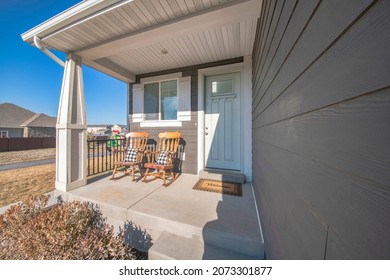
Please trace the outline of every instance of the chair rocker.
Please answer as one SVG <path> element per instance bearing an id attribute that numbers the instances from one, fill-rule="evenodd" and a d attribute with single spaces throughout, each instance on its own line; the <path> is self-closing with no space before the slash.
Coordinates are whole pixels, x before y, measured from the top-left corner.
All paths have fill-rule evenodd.
<path id="1" fill-rule="evenodd" d="M 159 143 L 156 151 L 146 151 L 147 161 L 144 166 L 146 169 L 143 180 L 145 183 L 148 176 L 154 176 L 157 178 L 163 178 L 163 186 L 169 186 L 166 184 L 167 174 L 170 178 L 170 185 L 176 178 L 173 171 L 174 167 L 174 160 L 176 159 L 178 147 L 180 139 L 180 132 L 178 131 L 176 132 L 163 132 L 158 135 L 159 139 Z M 154 172 L 150 173 L 150 169 L 154 169 Z"/>
<path id="2" fill-rule="evenodd" d="M 117 172 L 124 172 L 124 175 L 128 174 L 128 169 L 131 169 L 132 180 L 135 181 L 135 173 L 139 172 L 141 176 L 140 176 L 138 180 L 142 178 L 142 172 L 141 167 L 144 154 L 149 135 L 149 132 L 131 132 L 126 134 L 126 145 L 124 150 L 120 150 L 114 151 L 114 157 L 116 161 L 114 163 L 114 168 L 111 179 L 114 179 Z"/>

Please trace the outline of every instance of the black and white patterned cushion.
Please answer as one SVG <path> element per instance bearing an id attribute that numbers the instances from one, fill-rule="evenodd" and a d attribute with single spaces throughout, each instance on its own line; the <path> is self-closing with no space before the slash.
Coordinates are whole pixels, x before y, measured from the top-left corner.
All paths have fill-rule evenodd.
<path id="1" fill-rule="evenodd" d="M 137 158 L 137 151 L 138 149 L 133 148 L 129 148 L 127 151 L 125 159 L 125 162 L 136 162 Z"/>
<path id="2" fill-rule="evenodd" d="M 162 151 L 159 156 L 158 160 L 156 161 L 157 165 L 167 165 L 168 159 L 168 153 L 166 151 Z"/>

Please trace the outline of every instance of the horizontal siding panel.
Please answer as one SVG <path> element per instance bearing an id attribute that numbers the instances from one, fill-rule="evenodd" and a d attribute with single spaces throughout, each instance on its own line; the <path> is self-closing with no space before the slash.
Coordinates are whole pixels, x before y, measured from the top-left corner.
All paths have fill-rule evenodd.
<path id="1" fill-rule="evenodd" d="M 260 139 L 302 156 L 319 161 L 325 164 L 354 175 L 362 177 L 385 186 L 390 186 L 390 88 L 379 92 L 333 106 L 284 121 L 265 126 L 258 130 Z"/>
<path id="2" fill-rule="evenodd" d="M 255 122 L 255 128 L 275 121 L 284 119 L 316 109 L 389 86 L 390 66 L 390 52 L 388 51 L 390 43 L 390 17 L 386 16 L 390 13 L 390 6 L 388 1 L 381 1 L 375 5 L 361 18 L 319 59 L 295 82 L 278 98 L 278 102 L 274 102 L 261 114 L 261 118 Z"/>
<path id="3" fill-rule="evenodd" d="M 267 259 L 390 259 L 390 244 L 387 237 L 390 230 L 390 135 L 390 17 L 390 3 L 386 1 L 302 1 L 285 3 L 280 14 L 273 6 L 277 2 L 265 0 L 257 31 L 256 44 L 253 51 L 253 96 L 252 111 L 254 116 L 252 126 L 253 148 L 253 183 L 264 233 Z"/>
<path id="4" fill-rule="evenodd" d="M 284 176 L 270 176 L 270 174 L 275 174 L 279 173 L 280 168 L 273 162 L 264 161 L 269 157 L 274 157 L 272 149 L 265 148 L 260 151 L 262 156 L 254 159 L 254 165 L 261 166 L 254 175 L 254 180 L 259 180 L 261 177 L 262 185 L 261 192 L 256 194 L 256 197 L 261 199 L 259 210 L 262 216 L 263 227 L 267 236 L 266 241 L 271 247 L 267 254 L 270 259 L 323 259 L 325 250 L 327 226 L 311 208 L 313 208 L 292 188 L 285 188 L 290 182 L 292 174 Z M 283 160 L 283 154 L 277 160 Z"/>
<path id="5" fill-rule="evenodd" d="M 266 91 L 265 90 L 275 77 L 294 46 L 299 38 L 301 34 L 315 10 L 320 0 L 311 1 L 313 0 L 308 0 L 306 1 L 298 1 L 297 7 L 295 9 L 292 18 L 288 24 L 286 32 L 282 39 L 279 47 L 277 53 L 273 59 L 272 65 L 269 69 L 267 74 L 264 79 L 260 79 L 260 71 L 255 75 L 254 80 L 253 90 L 257 93 L 253 101 L 254 106 L 253 111 L 255 116 L 258 114 L 257 107 L 261 101 Z M 260 70 L 263 65 L 261 64 L 256 67 Z"/>
<path id="6" fill-rule="evenodd" d="M 387 240 L 387 236 L 390 231 L 390 219 L 388 219 L 390 211 L 390 189 L 357 177 L 345 176 L 344 172 L 326 166 L 314 160 L 306 159 L 267 143 L 262 143 L 255 148 L 255 154 L 260 158 L 256 160 L 268 169 L 266 174 L 260 167 L 256 172 L 266 177 L 262 183 L 262 188 L 272 189 L 272 196 L 277 196 L 280 206 L 291 210 L 303 203 L 310 206 L 310 212 L 314 213 L 319 223 L 328 225 L 330 230 L 334 231 L 341 239 L 352 247 L 356 246 L 362 248 L 360 258 L 366 259 L 377 258 L 388 258 L 390 254 L 390 247 L 383 244 L 383 240 Z M 292 237 L 297 234 L 287 235 L 286 243 L 298 238 L 306 239 L 305 243 L 316 236 L 307 231 L 299 233 L 300 237 Z M 294 219 L 297 226 L 309 228 L 313 226 L 301 216 L 295 214 Z M 308 255 L 312 258 L 311 254 L 305 249 Z M 254 136 L 258 139 L 257 131 Z M 325 244 L 317 240 L 321 244 Z"/>
<path id="7" fill-rule="evenodd" d="M 268 52 L 264 58 L 264 63 L 261 64 L 261 67 L 258 67 L 255 75 L 259 74 L 258 81 L 262 81 L 267 74 L 271 66 L 273 66 L 273 61 L 278 51 L 281 44 L 282 38 L 284 37 L 289 24 L 288 24 L 292 17 L 297 1 L 286 1 L 283 8 L 272 42 L 270 43 L 270 47 Z M 257 88 L 261 85 L 257 82 L 256 86 Z"/>
<path id="8" fill-rule="evenodd" d="M 261 70 L 264 66 L 265 61 L 268 56 L 269 56 L 269 52 L 271 44 L 274 40 L 276 33 L 276 28 L 278 27 L 280 18 L 281 15 L 285 4 L 285 1 L 272 1 L 272 2 L 277 4 L 270 7 L 273 9 L 272 13 L 269 17 L 269 22 L 265 25 L 270 27 L 266 30 L 266 36 L 261 49 L 262 49 L 260 57 L 260 64 L 261 66 L 259 70 L 261 71 Z"/>
<path id="9" fill-rule="evenodd" d="M 347 29 L 350 25 L 369 5 L 373 1 L 362 0 L 358 1 L 352 0 L 347 1 L 322 1 L 313 17 L 309 21 L 307 26 L 284 63 L 271 85 L 263 84 L 262 89 L 266 89 L 266 93 L 258 110 L 261 112 L 271 103 L 283 93 L 285 89 L 311 65 L 334 41 L 339 36 Z M 269 86 L 273 90 L 268 90 Z"/>

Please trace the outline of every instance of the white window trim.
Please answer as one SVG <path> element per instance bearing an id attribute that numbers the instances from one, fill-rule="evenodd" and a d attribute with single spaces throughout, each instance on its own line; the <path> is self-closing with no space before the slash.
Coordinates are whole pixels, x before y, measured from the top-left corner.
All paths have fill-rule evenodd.
<path id="1" fill-rule="evenodd" d="M 179 79 L 177 78 L 172 78 L 170 79 L 165 79 L 161 80 L 153 81 L 142 83 L 144 89 L 145 87 L 145 85 L 157 83 L 159 83 L 159 105 L 158 120 L 143 120 L 143 122 L 168 122 L 177 121 L 178 119 L 178 103 L 177 106 L 177 115 L 175 120 L 165 120 L 161 119 L 161 83 L 169 81 L 176 81 L 176 87 L 177 85 L 176 92 L 177 90 L 176 95 L 178 101 L 179 89 Z"/>
<path id="2" fill-rule="evenodd" d="M 140 83 L 135 85 L 137 88 L 137 93 L 133 92 L 133 98 L 137 100 L 132 103 L 138 105 L 132 105 L 142 108 L 142 112 L 138 109 L 137 111 L 133 106 L 133 122 L 140 123 L 140 127 L 181 127 L 183 121 L 191 121 L 191 76 L 182 77 L 182 72 L 168 74 L 150 77 L 140 79 Z M 143 94 L 144 90 L 144 85 L 152 83 L 160 83 L 166 81 L 170 81 L 175 79 L 177 82 L 177 95 L 178 99 L 177 118 L 176 120 L 145 120 L 145 116 L 143 112 L 144 106 L 144 98 Z M 161 118 L 161 110 L 159 113 L 159 118 Z"/>
<path id="3" fill-rule="evenodd" d="M 182 122 L 181 121 L 173 120 L 159 120 L 161 121 L 155 120 L 147 120 L 140 122 L 140 127 L 147 127 L 145 128 L 152 127 L 180 127 L 182 126 Z"/>
<path id="4" fill-rule="evenodd" d="M 157 82 L 161 82 L 161 81 L 177 79 L 182 77 L 182 72 L 176 72 L 178 73 L 173 73 L 169 74 L 156 76 L 144 78 L 141 78 L 140 83 L 143 84 Z"/>
<path id="5" fill-rule="evenodd" d="M 0 138 L 9 138 L 9 132 L 7 131 L 0 131 Z M 6 137 L 4 137 L 1 135 L 5 132 L 6 133 Z"/>

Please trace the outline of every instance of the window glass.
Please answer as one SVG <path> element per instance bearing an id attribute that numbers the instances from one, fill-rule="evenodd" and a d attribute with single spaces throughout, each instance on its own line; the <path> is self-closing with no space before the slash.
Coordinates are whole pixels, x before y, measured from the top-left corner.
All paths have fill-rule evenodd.
<path id="1" fill-rule="evenodd" d="M 152 83 L 150 84 L 145 84 L 144 89 L 144 109 L 145 119 L 148 120 L 158 120 L 159 118 L 159 83 Z"/>
<path id="2" fill-rule="evenodd" d="M 161 82 L 161 119 L 164 120 L 176 120 L 177 118 L 177 81 L 175 80 L 171 80 L 173 81 L 169 81 Z"/>
<path id="3" fill-rule="evenodd" d="M 232 93 L 233 91 L 233 80 L 229 79 L 230 80 L 226 80 L 216 81 L 212 82 L 212 93 L 215 94 L 221 94 Z"/>

